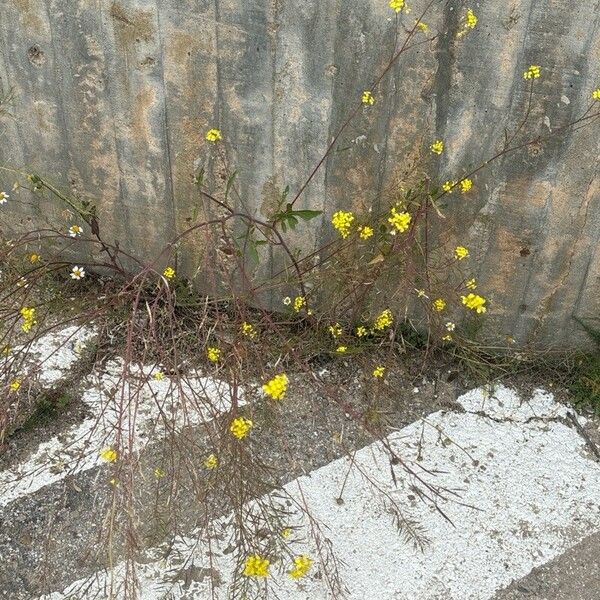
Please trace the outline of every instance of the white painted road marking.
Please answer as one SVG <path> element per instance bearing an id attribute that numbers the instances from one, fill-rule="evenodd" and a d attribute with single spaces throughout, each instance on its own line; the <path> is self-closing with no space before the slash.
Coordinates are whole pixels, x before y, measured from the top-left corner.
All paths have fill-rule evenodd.
<path id="1" fill-rule="evenodd" d="M 434 507 L 419 500 L 411 486 L 416 482 L 396 467 L 398 487 L 391 482 L 389 458 L 380 441 L 357 452 L 354 458 L 356 466 L 348 475 L 349 458 L 339 459 L 285 486 L 288 493 L 308 506 L 313 517 L 320 521 L 333 545 L 333 551 L 342 562 L 339 574 L 354 599 L 372 600 L 489 600 L 502 588 L 560 554 L 600 528 L 600 466 L 588 457 L 582 437 L 560 420 L 568 409 L 554 402 L 551 395 L 537 391 L 527 403 L 507 388 L 499 387 L 491 394 L 484 390 L 475 390 L 458 399 L 467 412 L 437 412 L 389 436 L 387 440 L 410 467 L 424 474 L 422 467 L 437 474 L 425 476 L 430 483 L 461 492 L 459 501 L 440 501 L 440 507 L 453 523 L 445 519 Z M 225 600 L 232 569 L 233 554 L 223 552 L 230 540 L 231 529 L 220 544 L 213 543 L 212 567 L 218 571 L 223 583 L 211 591 L 208 577 L 196 577 L 202 581 L 187 581 L 172 576 L 183 563 L 198 569 L 209 567 L 207 545 L 194 546 L 194 535 L 178 541 L 172 559 L 157 560 L 158 550 L 148 552 L 149 557 L 137 565 L 142 600 L 209 598 Z M 305 578 L 294 582 L 285 575 L 286 565 L 278 575 L 274 565 L 271 583 L 280 598 L 288 600 L 324 600 L 332 597 L 326 586 L 327 577 L 316 577 L 318 565 Z M 383 497 L 364 479 L 367 474 L 404 512 L 426 528 L 429 542 L 422 553 L 399 535 Z M 118 588 L 113 588 L 114 597 L 107 593 L 112 578 L 100 572 L 90 579 L 76 582 L 62 592 L 45 596 L 44 600 L 120 598 Z M 318 555 L 311 542 L 299 543 L 294 552 Z M 124 567 L 121 563 L 113 573 L 112 582 L 118 581 Z M 343 484 L 343 504 L 336 502 Z"/>
<path id="2" fill-rule="evenodd" d="M 119 430 L 124 432 L 120 445 L 122 449 L 127 442 L 128 432 L 135 430 L 136 451 L 140 451 L 151 437 L 154 441 L 161 438 L 166 428 L 175 432 L 183 426 L 194 425 L 209 421 L 231 407 L 231 390 L 228 384 L 219 380 L 194 374 L 187 377 L 176 387 L 168 377 L 159 382 L 151 378 L 152 368 L 130 369 L 129 383 L 122 385 L 122 361 L 111 361 L 101 375 L 92 375 L 87 378 L 89 386 L 81 398 L 91 414 L 84 421 L 41 444 L 25 462 L 0 472 L 0 507 L 5 506 L 48 485 L 64 480 L 67 476 L 87 471 L 102 463 L 99 452 L 103 447 L 115 444 Z M 92 334 L 87 330 L 72 327 L 44 336 L 29 349 L 41 369 L 39 380 L 46 384 L 55 384 L 78 359 L 77 345 L 88 341 Z M 238 389 L 239 404 L 244 405 L 243 391 Z"/>

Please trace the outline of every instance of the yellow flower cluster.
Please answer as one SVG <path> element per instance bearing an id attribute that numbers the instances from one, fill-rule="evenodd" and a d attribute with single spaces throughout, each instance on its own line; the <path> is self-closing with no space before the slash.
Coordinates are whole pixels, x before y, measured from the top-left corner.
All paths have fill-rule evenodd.
<path id="1" fill-rule="evenodd" d="M 251 324 L 247 322 L 243 322 L 243 323 L 241 327 L 241 333 L 246 336 L 251 338 L 252 339 L 256 338 L 257 334 L 256 328 Z"/>
<path id="2" fill-rule="evenodd" d="M 335 324 L 329 326 L 328 329 L 329 333 L 335 338 L 341 336 L 343 332 L 343 330 L 340 324 L 339 323 L 335 323 Z"/>
<path id="3" fill-rule="evenodd" d="M 38 254 L 33 253 L 29 258 L 30 261 L 33 265 L 41 260 L 41 256 Z"/>
<path id="4" fill-rule="evenodd" d="M 348 211 L 338 211 L 332 215 L 332 223 L 334 227 L 340 234 L 344 239 L 349 236 L 352 223 L 354 220 L 354 216 L 352 212 Z"/>
<path id="5" fill-rule="evenodd" d="M 469 250 L 465 247 L 461 246 L 457 246 L 455 249 L 454 253 L 455 257 L 459 260 L 463 260 L 463 259 L 468 257 L 469 255 Z"/>
<path id="6" fill-rule="evenodd" d="M 390 0 L 389 3 L 389 7 L 398 13 L 405 7 L 405 0 Z"/>
<path id="7" fill-rule="evenodd" d="M 282 399 L 286 392 L 289 382 L 288 378 L 286 374 L 278 374 L 266 383 L 261 386 L 265 394 L 276 400 Z"/>
<path id="8" fill-rule="evenodd" d="M 446 301 L 441 298 L 439 298 L 433 301 L 433 307 L 436 311 L 440 312 L 444 310 L 446 306 Z"/>
<path id="9" fill-rule="evenodd" d="M 267 577 L 270 563 L 268 559 L 264 558 L 257 554 L 254 554 L 247 557 L 246 560 L 243 575 L 249 577 Z"/>
<path id="10" fill-rule="evenodd" d="M 361 226 L 358 228 L 359 236 L 361 239 L 366 240 L 373 236 L 374 232 L 373 228 L 372 228 L 368 226 Z"/>
<path id="11" fill-rule="evenodd" d="M 416 27 L 425 33 L 426 32 L 429 30 L 429 26 L 425 23 L 421 21 L 417 20 L 415 22 Z"/>
<path id="12" fill-rule="evenodd" d="M 165 473 L 163 469 L 159 467 L 156 467 L 154 470 L 154 475 L 156 479 L 160 479 L 164 477 L 165 475 Z"/>
<path id="13" fill-rule="evenodd" d="M 463 25 L 461 30 L 457 34 L 458 39 L 468 33 L 468 31 L 474 29 L 477 24 L 478 20 L 477 16 L 474 13 L 472 9 L 468 9 L 463 21 Z"/>
<path id="14" fill-rule="evenodd" d="M 479 314 L 487 312 L 485 307 L 486 299 L 476 294 L 470 293 L 466 296 L 461 296 L 461 300 L 464 305 L 468 308 L 474 310 Z"/>
<path id="15" fill-rule="evenodd" d="M 207 356 L 208 360 L 212 362 L 216 362 L 220 359 L 221 351 L 221 350 L 215 347 L 208 347 L 207 350 Z"/>
<path id="16" fill-rule="evenodd" d="M 532 65 L 524 72 L 523 76 L 526 80 L 539 78 L 541 73 L 541 69 L 539 65 Z"/>
<path id="17" fill-rule="evenodd" d="M 110 447 L 105 447 L 107 448 L 102 449 L 100 453 L 100 457 L 104 460 L 108 462 L 114 462 L 118 459 L 118 455 L 117 451 Z"/>
<path id="18" fill-rule="evenodd" d="M 222 139 L 222 135 L 220 130 L 218 129 L 213 128 L 208 130 L 205 137 L 207 141 L 211 142 L 215 142 L 223 140 Z"/>
<path id="19" fill-rule="evenodd" d="M 341 345 L 336 348 L 336 352 L 342 354 L 346 352 L 348 347 Z"/>
<path id="20" fill-rule="evenodd" d="M 22 331 L 29 332 L 32 328 L 37 322 L 35 318 L 35 314 L 36 312 L 35 308 L 29 307 L 22 307 L 20 310 L 20 314 L 23 320 L 21 327 Z"/>
<path id="21" fill-rule="evenodd" d="M 203 463 L 205 467 L 206 468 L 210 470 L 217 468 L 218 464 L 218 460 L 217 456 L 213 453 L 210 454 L 210 455 L 206 457 Z"/>
<path id="22" fill-rule="evenodd" d="M 373 325 L 373 329 L 380 331 L 392 325 L 393 321 L 393 317 L 391 311 L 388 309 L 383 310 L 376 318 Z"/>
<path id="23" fill-rule="evenodd" d="M 375 100 L 375 99 L 371 92 L 367 90 L 365 90 L 362 95 L 362 96 L 361 100 L 363 104 L 372 105 L 374 104 Z"/>
<path id="24" fill-rule="evenodd" d="M 22 383 L 20 378 L 17 378 L 12 381 L 9 386 L 10 390 L 14 392 L 18 391 L 20 388 Z"/>
<path id="25" fill-rule="evenodd" d="M 297 296 L 294 300 L 294 302 L 293 307 L 295 312 L 300 312 L 301 308 L 306 305 L 306 301 L 304 297 L 302 296 Z"/>
<path id="26" fill-rule="evenodd" d="M 238 439 L 242 439 L 247 436 L 248 432 L 252 429 L 253 425 L 252 421 L 243 417 L 237 417 L 231 422 L 230 429 L 231 433 Z"/>
<path id="27" fill-rule="evenodd" d="M 309 571 L 313 564 L 313 560 L 306 555 L 301 555 L 294 558 L 294 567 L 288 572 L 290 576 L 295 579 L 301 578 Z"/>
<path id="28" fill-rule="evenodd" d="M 444 142 L 441 140 L 435 140 L 430 146 L 431 151 L 436 154 L 440 155 L 443 152 L 444 148 Z"/>
<path id="29" fill-rule="evenodd" d="M 593 99 L 598 100 L 600 100 L 600 88 L 596 88 L 592 93 L 592 95 Z"/>
<path id="30" fill-rule="evenodd" d="M 358 326 L 355 331 L 356 336 L 360 338 L 366 336 L 368 333 L 368 331 L 366 327 L 362 326 Z"/>
<path id="31" fill-rule="evenodd" d="M 456 185 L 456 181 L 450 180 L 448 180 L 443 183 L 442 187 L 443 191 L 448 193 L 452 193 L 454 186 Z"/>
<path id="32" fill-rule="evenodd" d="M 461 180 L 460 185 L 461 191 L 462 193 L 466 193 L 472 189 L 473 183 L 471 179 L 468 178 Z"/>
<path id="33" fill-rule="evenodd" d="M 161 381 L 165 379 L 165 376 L 163 372 L 159 370 L 153 375 L 153 379 L 157 381 Z"/>
<path id="34" fill-rule="evenodd" d="M 383 376 L 385 372 L 385 367 L 381 366 L 377 366 L 373 371 L 373 377 L 378 378 L 384 377 Z"/>
<path id="35" fill-rule="evenodd" d="M 391 215 L 388 219 L 388 221 L 396 230 L 400 232 L 404 232 L 409 227 L 411 220 L 411 215 L 406 212 L 398 212 L 396 208 L 392 207 L 391 211 Z"/>
<path id="36" fill-rule="evenodd" d="M 476 279 L 474 278 L 470 278 L 470 279 L 466 281 L 465 285 L 467 288 L 472 290 L 476 289 L 477 285 Z"/>
<path id="37" fill-rule="evenodd" d="M 176 273 L 174 269 L 173 268 L 169 266 L 168 268 L 167 266 L 163 272 L 163 276 L 167 279 L 169 280 L 173 279 Z"/>

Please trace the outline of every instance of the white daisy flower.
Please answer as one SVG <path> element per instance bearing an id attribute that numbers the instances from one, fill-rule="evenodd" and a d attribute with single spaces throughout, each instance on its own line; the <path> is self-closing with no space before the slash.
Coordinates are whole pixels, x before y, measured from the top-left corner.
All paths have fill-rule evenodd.
<path id="1" fill-rule="evenodd" d="M 80 237 L 83 232 L 83 229 L 78 225 L 72 225 L 69 229 L 69 236 L 74 238 L 76 237 Z"/>
<path id="2" fill-rule="evenodd" d="M 76 266 L 75 265 L 72 269 L 71 274 L 71 278 L 75 279 L 76 280 L 80 280 L 84 278 L 85 276 L 85 272 L 83 268 Z"/>

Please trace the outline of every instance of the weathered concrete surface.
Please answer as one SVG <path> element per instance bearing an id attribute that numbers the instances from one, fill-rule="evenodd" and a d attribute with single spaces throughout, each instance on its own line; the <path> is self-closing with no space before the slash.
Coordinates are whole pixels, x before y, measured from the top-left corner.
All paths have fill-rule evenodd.
<path id="1" fill-rule="evenodd" d="M 13 118 L 4 118 L 0 126 L 0 163 L 31 167 L 99 203 L 104 231 L 145 259 L 188 225 L 197 205 L 201 216 L 206 210 L 191 179 L 200 164 L 218 181 L 224 164 L 202 139 L 207 127 L 218 126 L 225 132 L 227 163 L 238 170 L 239 202 L 263 216 L 276 194 L 289 184 L 292 193 L 299 188 L 352 107 L 388 59 L 396 31 L 395 19 L 385 0 L 321 1 L 253 0 L 16 0 L 0 4 L 0 83 L 3 91 L 14 88 Z M 568 6 L 555 0 L 492 0 L 472 6 L 480 19 L 476 28 L 458 41 L 456 35 L 464 3 L 438 1 L 426 19 L 437 40 L 406 53 L 378 91 L 377 105 L 361 113 L 339 142 L 350 150 L 331 156 L 304 195 L 303 205 L 326 211 L 321 225 L 315 222 L 294 239 L 306 250 L 330 238 L 329 215 L 338 208 L 377 209 L 389 196 L 404 173 L 421 153 L 434 180 L 454 179 L 497 152 L 505 127 L 515 129 L 527 105 L 527 86 L 521 74 L 530 63 L 542 65 L 526 136 L 550 132 L 585 111 L 600 80 L 600 5 L 597 0 L 581 0 Z M 469 198 L 452 196 L 444 228 L 450 236 L 470 246 L 482 290 L 489 296 L 489 321 L 496 330 L 521 342 L 555 343 L 565 346 L 583 344 L 585 337 L 571 317 L 597 317 L 600 312 L 600 194 L 598 125 L 594 125 L 508 157 L 478 175 Z M 7 232 L 27 224 L 29 216 L 41 225 L 64 218 L 59 207 L 42 206 L 23 192 L 11 198 Z M 203 233 L 181 247 L 179 268 L 193 274 L 214 246 Z M 426 148 L 434 137 L 445 139 L 447 151 L 434 161 Z M 411 25 L 424 0 L 417 0 L 404 21 Z"/>

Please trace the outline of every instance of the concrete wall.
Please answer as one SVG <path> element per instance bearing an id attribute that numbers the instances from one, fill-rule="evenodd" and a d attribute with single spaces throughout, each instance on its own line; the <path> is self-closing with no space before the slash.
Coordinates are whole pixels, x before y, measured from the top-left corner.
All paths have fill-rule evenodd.
<path id="1" fill-rule="evenodd" d="M 202 133 L 216 124 L 226 136 L 227 160 L 239 170 L 238 184 L 243 200 L 260 215 L 286 185 L 297 190 L 358 97 L 388 61 L 396 32 L 395 17 L 385 0 L 2 0 L 0 7 L 0 82 L 3 90 L 14 89 L 13 117 L 0 122 L 0 162 L 33 168 L 80 195 L 92 197 L 100 206 L 102 227 L 140 255 L 149 255 L 184 228 L 200 199 L 191 178 L 197 166 L 205 164 L 214 177 L 219 175 L 219 163 L 211 159 Z M 514 128 L 525 111 L 528 89 L 521 72 L 530 64 L 541 64 L 544 76 L 538 79 L 528 136 L 560 127 L 587 109 L 593 88 L 600 86 L 600 2 L 591 0 L 568 3 L 552 0 L 489 0 L 469 5 L 451 0 L 436 2 L 426 21 L 438 39 L 408 52 L 379 89 L 377 105 L 361 113 L 340 142 L 351 150 L 332 155 L 305 194 L 302 205 L 331 213 L 337 208 L 377 208 L 434 137 L 444 139 L 448 150 L 436 161 L 429 156 L 431 177 L 446 180 L 496 153 L 505 127 Z M 520 341 L 537 340 L 574 346 L 585 339 L 571 317 L 600 317 L 600 130 L 597 124 L 503 159 L 478 175 L 469 198 L 452 196 L 446 222 L 450 234 L 471 247 L 482 289 L 490 299 L 489 324 Z M 11 213 L 40 224 L 61 214 L 23 195 Z M 298 241 L 306 249 L 329 238 L 330 228 L 326 219 L 312 224 Z M 194 270 L 208 244 L 202 237 L 184 247 L 181 269 Z M 458 21 L 470 5 L 480 19 L 474 31 L 457 41 Z M 404 22 L 411 24 L 424 0 L 416 0 Z"/>

